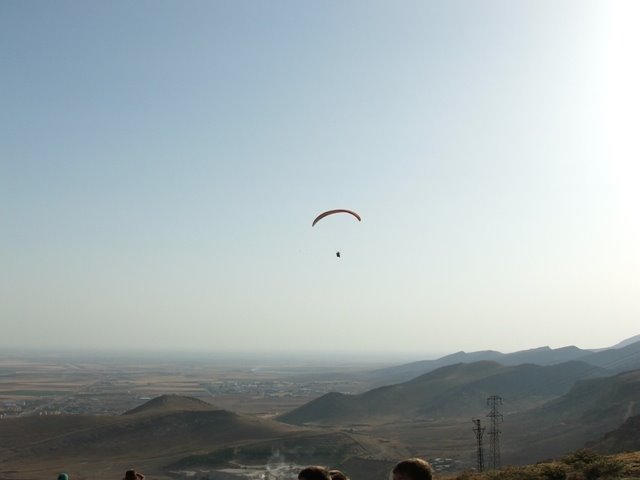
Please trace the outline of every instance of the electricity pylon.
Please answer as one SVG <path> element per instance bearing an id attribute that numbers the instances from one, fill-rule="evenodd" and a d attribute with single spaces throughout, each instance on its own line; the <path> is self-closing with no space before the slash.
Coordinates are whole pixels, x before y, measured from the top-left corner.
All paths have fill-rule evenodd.
<path id="1" fill-rule="evenodd" d="M 483 435 L 486 427 L 481 427 L 481 423 L 480 419 L 471 419 L 475 426 L 474 426 L 473 430 L 475 434 L 477 442 L 477 472 L 484 472 L 484 464 L 483 441 Z"/>
<path id="2" fill-rule="evenodd" d="M 491 469 L 499 469 L 501 464 L 500 455 L 500 434 L 499 423 L 501 423 L 503 419 L 503 415 L 498 410 L 498 406 L 502 404 L 502 397 L 495 395 L 493 395 L 487 398 L 487 404 L 490 408 L 490 412 L 486 416 L 490 418 L 490 428 L 488 433 L 490 438 L 489 459 Z"/>

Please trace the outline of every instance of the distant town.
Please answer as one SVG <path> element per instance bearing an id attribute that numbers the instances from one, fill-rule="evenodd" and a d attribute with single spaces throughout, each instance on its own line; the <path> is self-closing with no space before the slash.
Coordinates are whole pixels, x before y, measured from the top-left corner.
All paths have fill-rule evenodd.
<path id="1" fill-rule="evenodd" d="M 328 392 L 356 393 L 362 386 L 356 382 L 341 380 L 322 380 L 273 378 L 274 374 L 245 369 L 200 366 L 180 371 L 174 366 L 118 366 L 119 371 L 114 372 L 115 367 L 103 364 L 78 364 L 30 361 L 18 365 L 15 360 L 0 360 L 0 419 L 21 416 L 73 414 L 82 415 L 115 415 L 123 413 L 158 395 L 169 393 L 175 393 L 196 397 L 223 408 L 268 416 L 282 413 L 283 409 L 293 408 Z"/>

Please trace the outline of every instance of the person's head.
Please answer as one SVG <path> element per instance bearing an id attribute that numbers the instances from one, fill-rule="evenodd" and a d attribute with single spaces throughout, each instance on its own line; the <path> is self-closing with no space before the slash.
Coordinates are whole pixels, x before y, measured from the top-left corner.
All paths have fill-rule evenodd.
<path id="1" fill-rule="evenodd" d="M 69 480 L 69 477 L 67 473 L 61 473 L 57 476 L 57 480 Z"/>
<path id="2" fill-rule="evenodd" d="M 432 470 L 429 463 L 419 458 L 411 458 L 398 463 L 392 470 L 393 480 L 432 480 Z"/>
<path id="3" fill-rule="evenodd" d="M 138 480 L 142 478 L 144 478 L 144 476 L 132 469 L 125 472 L 125 476 L 123 480 Z"/>
<path id="4" fill-rule="evenodd" d="M 330 470 L 329 472 L 331 479 L 332 480 L 349 480 L 349 479 L 344 473 L 339 470 Z"/>
<path id="5" fill-rule="evenodd" d="M 298 476 L 298 480 L 332 480 L 332 479 L 327 468 L 320 466 L 311 466 L 305 468 L 299 472 Z"/>

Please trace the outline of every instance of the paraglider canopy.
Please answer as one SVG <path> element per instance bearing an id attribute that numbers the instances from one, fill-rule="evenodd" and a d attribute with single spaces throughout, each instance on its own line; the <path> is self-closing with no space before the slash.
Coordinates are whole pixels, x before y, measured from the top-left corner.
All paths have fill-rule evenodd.
<path id="1" fill-rule="evenodd" d="M 343 209 L 336 209 L 332 210 L 326 211 L 318 215 L 314 220 L 312 224 L 313 227 L 317 223 L 322 219 L 330 215 L 341 213 L 344 213 L 349 214 L 353 216 L 359 221 L 361 221 L 361 218 L 359 214 L 351 210 Z"/>

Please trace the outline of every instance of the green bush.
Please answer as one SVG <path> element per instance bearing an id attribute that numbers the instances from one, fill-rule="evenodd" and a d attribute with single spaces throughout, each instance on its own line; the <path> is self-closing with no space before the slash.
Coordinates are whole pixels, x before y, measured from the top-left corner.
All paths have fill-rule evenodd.
<path id="1" fill-rule="evenodd" d="M 562 461 L 571 467 L 573 471 L 572 478 L 588 480 L 607 479 L 618 477 L 624 472 L 624 463 L 607 457 L 586 449 L 582 449 L 563 457 Z"/>
<path id="2" fill-rule="evenodd" d="M 532 465 L 515 467 L 511 466 L 498 470 L 489 470 L 483 473 L 466 470 L 457 476 L 455 480 L 594 480 L 619 478 L 629 471 L 624 462 L 597 453 L 586 449 L 582 449 L 567 455 L 558 461 L 549 461 Z"/>
<path id="3" fill-rule="evenodd" d="M 581 449 L 569 454 L 562 458 L 562 462 L 575 468 L 582 468 L 582 466 L 588 464 L 593 463 L 604 458 L 604 457 L 591 450 L 585 449 Z"/>

